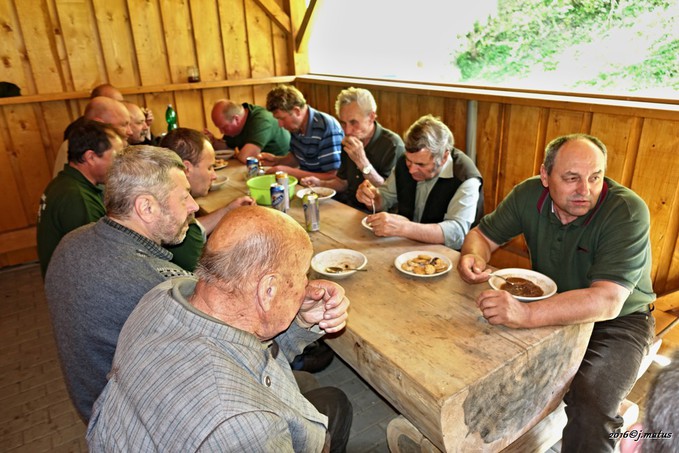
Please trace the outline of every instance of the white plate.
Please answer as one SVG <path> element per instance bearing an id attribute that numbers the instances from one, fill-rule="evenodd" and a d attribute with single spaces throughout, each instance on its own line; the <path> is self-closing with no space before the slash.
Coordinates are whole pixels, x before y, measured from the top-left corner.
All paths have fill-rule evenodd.
<path id="1" fill-rule="evenodd" d="M 231 149 L 226 149 L 222 150 L 216 150 L 215 153 L 216 158 L 219 158 L 227 160 L 234 156 L 235 154 L 235 150 Z"/>
<path id="2" fill-rule="evenodd" d="M 534 297 L 514 296 L 517 300 L 530 302 L 547 298 L 555 294 L 557 290 L 557 285 L 552 279 L 538 272 L 532 270 L 519 268 L 507 268 L 495 271 L 494 273 L 507 278 L 514 277 L 523 278 L 532 282 L 541 287 L 544 293 L 542 296 Z M 492 277 L 487 281 L 491 287 L 496 290 L 500 290 L 505 281 L 496 277 Z"/>
<path id="3" fill-rule="evenodd" d="M 227 167 L 228 165 L 228 161 L 224 159 L 222 161 L 218 160 L 222 158 L 218 158 L 215 164 L 214 170 L 220 170 Z"/>
<path id="4" fill-rule="evenodd" d="M 329 199 L 333 197 L 336 193 L 336 191 L 330 188 L 320 187 L 312 187 L 310 188 L 302 188 L 296 192 L 296 196 L 301 199 L 308 193 L 312 192 L 312 190 L 319 195 L 319 200 L 321 201 Z"/>
<path id="5" fill-rule="evenodd" d="M 221 175 L 217 177 L 217 178 L 211 185 L 210 189 L 211 191 L 220 189 L 227 181 L 228 177 L 224 175 Z"/>
<path id="6" fill-rule="evenodd" d="M 449 272 L 452 268 L 452 263 L 450 259 L 444 255 L 439 253 L 427 251 L 414 251 L 410 252 L 407 252 L 400 255 L 395 259 L 394 264 L 399 271 L 405 274 L 416 277 L 423 277 L 425 278 L 441 276 Z M 405 270 L 401 267 L 404 263 L 419 256 L 420 255 L 426 255 L 432 258 L 437 257 L 443 260 L 447 263 L 447 268 L 443 271 L 433 274 L 418 274 Z"/>
<path id="7" fill-rule="evenodd" d="M 337 279 L 344 278 L 358 272 L 354 270 L 337 273 L 329 273 L 324 270 L 332 266 L 345 268 L 346 267 L 358 269 L 364 268 L 367 263 L 367 258 L 361 253 L 357 251 L 349 249 L 332 249 L 316 254 L 311 261 L 311 266 L 314 271 L 324 276 Z"/>
<path id="8" fill-rule="evenodd" d="M 362 219 L 361 224 L 367 229 L 371 231 L 374 229 L 370 225 L 367 220 L 368 216 L 367 216 Z"/>

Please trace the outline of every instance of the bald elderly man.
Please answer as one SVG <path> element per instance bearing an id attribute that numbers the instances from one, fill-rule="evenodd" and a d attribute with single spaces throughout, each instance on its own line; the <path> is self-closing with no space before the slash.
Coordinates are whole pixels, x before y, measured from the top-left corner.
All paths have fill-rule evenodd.
<path id="1" fill-rule="evenodd" d="M 123 101 L 124 106 L 127 108 L 130 116 L 130 124 L 131 134 L 128 140 L 129 145 L 151 144 L 150 135 L 150 129 L 143 110 L 136 104 L 127 101 Z"/>
<path id="2" fill-rule="evenodd" d="M 84 119 L 91 120 L 107 124 L 111 126 L 125 142 L 125 146 L 132 135 L 132 130 L 130 126 L 130 115 L 124 104 L 120 101 L 103 96 L 99 96 L 90 100 L 86 107 L 84 115 Z M 68 161 L 68 140 L 66 139 L 62 144 L 58 151 L 53 168 L 53 178 L 64 168 Z"/>
<path id="3" fill-rule="evenodd" d="M 121 92 L 117 88 L 110 84 L 101 84 L 92 89 L 90 94 L 89 99 L 93 99 L 97 97 L 107 97 L 122 102 L 124 99 Z M 82 116 L 81 116 L 68 125 L 64 131 L 63 140 L 67 140 L 69 135 L 74 127 L 78 125 L 78 124 L 86 119 Z"/>
<path id="4" fill-rule="evenodd" d="M 262 107 L 246 103 L 240 104 L 227 99 L 221 99 L 215 103 L 212 112 L 212 121 L 223 135 L 222 139 L 216 139 L 210 131 L 205 128 L 204 132 L 215 149 L 238 148 L 239 152 L 237 158 L 245 164 L 247 157 L 257 157 L 262 151 L 278 156 L 283 156 L 289 153 L 290 145 L 290 133 L 279 126 L 277 121 L 270 112 Z"/>
<path id="5" fill-rule="evenodd" d="M 327 333 L 339 332 L 346 324 L 349 302 L 340 286 L 325 280 L 308 281 L 306 276 L 313 250 L 308 234 L 294 219 L 278 211 L 255 206 L 237 208 L 227 214 L 209 239 L 194 278 L 176 278 L 159 285 L 146 294 L 129 317 L 121 332 L 108 383 L 95 405 L 87 436 L 90 451 L 203 451 L 296 452 L 345 451 L 352 419 L 351 405 L 344 393 L 333 387 L 316 388 L 302 395 L 288 363 L 307 344 Z"/>

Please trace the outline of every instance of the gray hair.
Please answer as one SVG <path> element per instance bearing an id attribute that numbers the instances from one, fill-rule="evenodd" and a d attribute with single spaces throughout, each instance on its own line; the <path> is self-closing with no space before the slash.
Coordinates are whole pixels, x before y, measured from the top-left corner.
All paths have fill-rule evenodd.
<path id="1" fill-rule="evenodd" d="M 293 252 L 285 247 L 287 240 L 274 230 L 266 231 L 257 229 L 247 236 L 238 241 L 234 241 L 227 247 L 221 247 L 216 250 L 208 246 L 203 251 L 194 274 L 209 284 L 222 287 L 226 292 L 233 294 L 240 294 L 246 287 L 242 282 L 251 281 L 257 282 L 263 275 L 274 272 L 279 272 L 281 263 L 287 254 Z"/>
<path id="2" fill-rule="evenodd" d="M 550 175 L 554 165 L 556 157 L 562 146 L 571 141 L 582 140 L 589 141 L 602 151 L 605 164 L 604 171 L 606 167 L 607 155 L 607 151 L 606 147 L 602 141 L 594 136 L 582 133 L 576 133 L 558 137 L 554 139 L 546 146 L 543 164 L 548 175 Z"/>
<path id="3" fill-rule="evenodd" d="M 643 424 L 643 429 L 646 433 L 650 433 L 663 431 L 675 435 L 679 430 L 679 419 L 676 415 L 676 407 L 674 401 L 679 391 L 679 350 L 672 355 L 671 363 L 659 371 L 648 393 Z M 677 451 L 675 438 L 653 439 L 644 440 L 640 448 L 643 453 L 668 453 Z"/>
<path id="4" fill-rule="evenodd" d="M 173 169 L 186 170 L 180 157 L 174 152 L 168 149 L 146 145 L 138 145 L 127 147 L 117 154 L 109 170 L 107 177 L 105 195 L 105 206 L 108 215 L 124 219 L 128 218 L 132 212 L 135 200 L 142 195 L 151 195 L 164 205 L 169 194 L 174 187 L 169 173 Z"/>
<path id="5" fill-rule="evenodd" d="M 448 127 L 440 119 L 429 114 L 421 117 L 414 123 L 409 128 L 404 135 L 405 151 L 412 153 L 417 152 L 425 148 L 431 152 L 436 162 L 440 163 L 446 151 L 452 152 L 454 145 L 454 138 L 452 133 Z"/>
<path id="6" fill-rule="evenodd" d="M 377 113 L 377 107 L 375 99 L 368 89 L 351 87 L 341 91 L 336 99 L 335 108 L 336 115 L 339 117 L 341 108 L 355 101 L 363 113 L 366 116 L 372 113 Z"/>

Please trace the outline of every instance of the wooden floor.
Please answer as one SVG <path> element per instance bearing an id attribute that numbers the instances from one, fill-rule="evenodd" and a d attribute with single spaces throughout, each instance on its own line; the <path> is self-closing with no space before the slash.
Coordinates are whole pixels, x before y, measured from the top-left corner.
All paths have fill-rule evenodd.
<path id="1" fill-rule="evenodd" d="M 58 360 L 38 266 L 29 265 L 0 271 L 0 452 L 87 452 L 87 446 L 84 438 L 85 426 L 78 418 L 68 398 Z M 389 452 L 386 441 L 386 428 L 389 421 L 397 415 L 391 406 L 383 400 L 359 377 L 336 357 L 328 369 L 316 374 L 322 384 L 339 386 L 347 393 L 354 407 L 354 417 L 348 453 L 384 453 Z M 640 404 L 643 411 L 643 403 L 651 378 L 659 368 L 655 363 L 634 388 L 629 399 Z M 556 452 L 560 451 L 558 443 L 548 451 Z M 679 329 L 675 329 L 674 335 L 679 337 Z"/>

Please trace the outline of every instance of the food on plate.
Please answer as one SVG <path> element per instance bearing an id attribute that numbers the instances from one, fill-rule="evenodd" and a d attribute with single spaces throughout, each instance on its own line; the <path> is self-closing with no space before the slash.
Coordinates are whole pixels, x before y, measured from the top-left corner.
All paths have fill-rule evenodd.
<path id="1" fill-rule="evenodd" d="M 218 157 L 215 161 L 214 167 L 217 168 L 221 168 L 227 166 L 228 164 L 227 160 L 219 158 Z"/>
<path id="2" fill-rule="evenodd" d="M 420 255 L 405 262 L 400 266 L 405 271 L 420 275 L 431 275 L 443 272 L 448 269 L 448 264 L 442 259 L 438 257 L 432 257 L 421 253 Z"/>
<path id="3" fill-rule="evenodd" d="M 544 293 L 542 288 L 536 284 L 526 279 L 518 277 L 507 277 L 506 280 L 509 283 L 504 283 L 501 287 L 501 289 L 506 291 L 515 296 L 530 297 L 541 297 Z"/>

